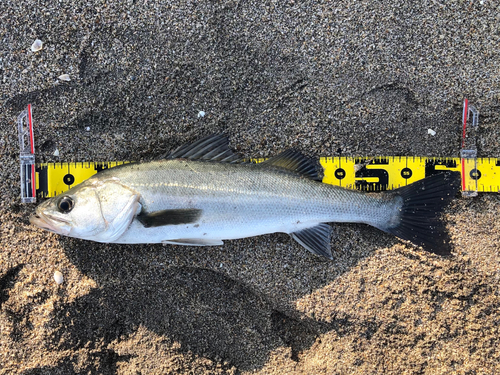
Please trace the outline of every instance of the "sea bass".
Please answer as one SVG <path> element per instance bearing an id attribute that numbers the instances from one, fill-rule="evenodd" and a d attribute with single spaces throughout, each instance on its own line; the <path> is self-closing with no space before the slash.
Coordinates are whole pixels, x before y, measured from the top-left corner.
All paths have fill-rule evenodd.
<path id="1" fill-rule="evenodd" d="M 450 253 L 449 241 L 440 216 L 442 210 L 456 194 L 460 185 L 460 173 L 447 172 L 432 176 L 396 190 L 382 193 L 366 193 L 321 183 L 319 165 L 296 150 L 289 150 L 258 164 L 238 161 L 238 157 L 228 148 L 228 140 L 225 136 L 213 135 L 177 149 L 163 160 L 126 164 L 100 172 L 64 193 L 39 205 L 29 222 L 39 227 L 62 235 L 100 242 L 125 244 L 156 243 L 196 246 L 222 245 L 223 241 L 279 232 L 287 233 L 305 248 L 313 253 L 332 259 L 331 246 L 332 227 L 326 223 L 335 222 L 364 223 L 412 242 L 434 253 L 445 255 Z"/>

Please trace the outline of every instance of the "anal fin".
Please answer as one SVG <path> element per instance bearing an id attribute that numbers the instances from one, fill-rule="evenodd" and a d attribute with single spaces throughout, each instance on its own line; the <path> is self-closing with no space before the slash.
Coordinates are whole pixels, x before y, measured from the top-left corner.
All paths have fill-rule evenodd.
<path id="1" fill-rule="evenodd" d="M 333 259 L 331 251 L 331 247 L 332 227 L 327 224 L 321 223 L 321 224 L 295 232 L 291 233 L 291 237 L 308 250 L 313 253 L 317 255 L 323 256 L 329 259 Z"/>
<path id="2" fill-rule="evenodd" d="M 222 240 L 210 239 L 202 239 L 196 238 L 198 239 L 176 239 L 166 240 L 162 241 L 162 244 L 183 245 L 186 246 L 216 246 L 223 245 L 223 241 Z"/>

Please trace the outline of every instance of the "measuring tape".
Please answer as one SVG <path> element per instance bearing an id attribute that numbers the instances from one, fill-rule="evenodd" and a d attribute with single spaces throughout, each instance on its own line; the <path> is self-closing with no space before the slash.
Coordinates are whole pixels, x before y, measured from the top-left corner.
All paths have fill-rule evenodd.
<path id="1" fill-rule="evenodd" d="M 353 188 L 365 191 L 380 191 L 396 189 L 422 179 L 447 170 L 462 172 L 462 191 L 472 193 L 477 191 L 482 192 L 500 192 L 500 159 L 490 158 L 469 159 L 401 156 L 390 156 L 388 157 L 347 157 L 321 158 L 320 162 L 324 168 L 324 175 L 323 182 L 348 188 Z"/>
<path id="2" fill-rule="evenodd" d="M 391 156 L 387 157 L 326 157 L 320 158 L 320 162 L 324 169 L 323 182 L 338 186 L 366 191 L 375 192 L 390 190 L 407 185 L 424 178 L 446 170 L 465 172 L 462 176 L 465 186 L 463 190 L 471 192 L 476 190 L 476 184 L 479 192 L 500 192 L 500 159 L 488 158 L 480 158 L 476 161 L 471 159 L 465 159 L 464 165 L 461 158 L 440 158 L 401 156 Z M 128 162 L 73 162 L 71 163 L 44 163 L 36 164 L 36 198 L 42 198 L 53 197 L 64 192 L 99 172 Z"/>
<path id="3" fill-rule="evenodd" d="M 36 164 L 36 198 L 47 198 L 56 196 L 91 177 L 93 175 L 99 172 L 128 162 L 73 162 L 69 163 L 42 163 Z"/>
<path id="4" fill-rule="evenodd" d="M 479 112 L 464 99 L 462 148 L 460 158 L 446 158 L 407 156 L 367 157 L 321 157 L 320 162 L 324 170 L 323 182 L 342 187 L 372 192 L 376 192 L 395 189 L 447 170 L 460 172 L 462 177 L 462 196 L 476 196 L 478 192 L 500 192 L 500 158 L 477 158 L 477 150 L 475 146 L 475 137 L 467 135 L 467 131 L 477 131 Z M 129 162 L 92 162 L 46 163 L 35 164 L 31 112 L 31 106 L 21 113 L 18 119 L 21 149 L 21 197 L 23 203 L 35 202 L 37 198 L 50 198 L 62 193 L 99 172 Z M 472 113 L 472 123 L 470 129 L 466 125 Z"/>

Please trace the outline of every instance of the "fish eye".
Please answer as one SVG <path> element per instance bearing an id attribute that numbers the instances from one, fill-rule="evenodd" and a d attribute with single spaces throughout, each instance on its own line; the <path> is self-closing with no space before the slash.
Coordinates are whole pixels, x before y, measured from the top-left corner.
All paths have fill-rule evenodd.
<path id="1" fill-rule="evenodd" d="M 68 196 L 63 196 L 58 203 L 58 207 L 59 211 L 63 213 L 67 213 L 71 211 L 74 205 L 74 202 L 72 198 Z"/>

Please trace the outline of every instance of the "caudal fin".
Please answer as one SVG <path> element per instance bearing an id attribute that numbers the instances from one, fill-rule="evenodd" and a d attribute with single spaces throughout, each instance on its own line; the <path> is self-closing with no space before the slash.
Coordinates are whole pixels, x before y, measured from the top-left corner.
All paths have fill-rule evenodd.
<path id="1" fill-rule="evenodd" d="M 421 246 L 426 250 L 441 255 L 449 255 L 451 251 L 449 240 L 444 224 L 441 220 L 441 214 L 443 209 L 455 196 L 460 187 L 461 178 L 459 172 L 454 172 L 448 171 L 424 179 L 404 187 L 395 190 L 389 194 L 394 194 L 403 198 L 403 204 L 400 210 L 399 220 L 395 226 L 388 228 L 379 228 L 403 239 L 408 240 L 417 245 Z"/>

